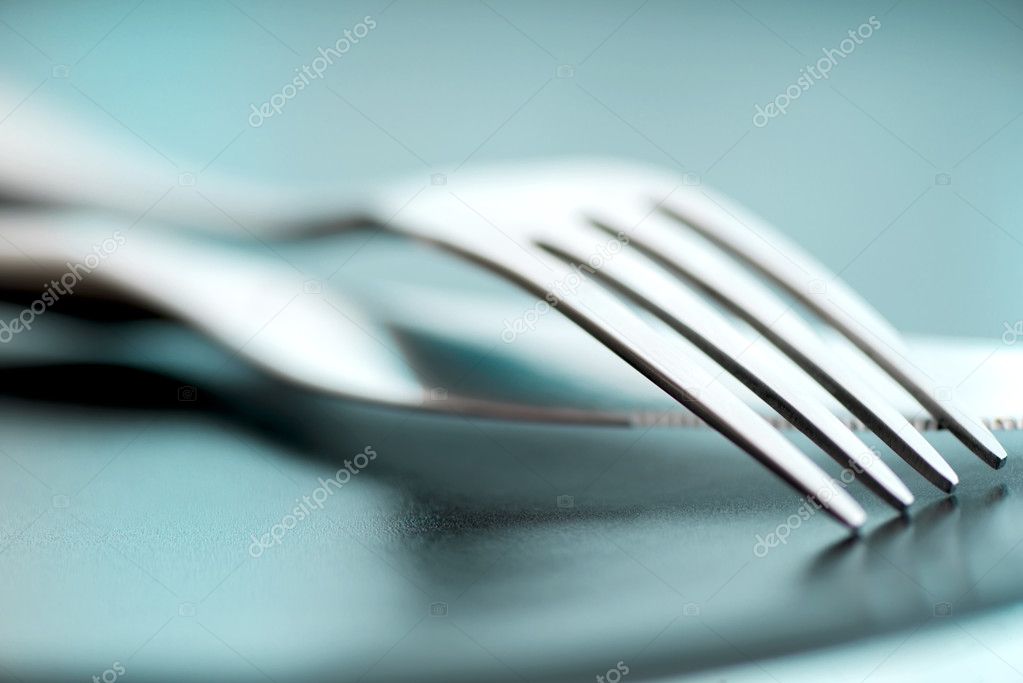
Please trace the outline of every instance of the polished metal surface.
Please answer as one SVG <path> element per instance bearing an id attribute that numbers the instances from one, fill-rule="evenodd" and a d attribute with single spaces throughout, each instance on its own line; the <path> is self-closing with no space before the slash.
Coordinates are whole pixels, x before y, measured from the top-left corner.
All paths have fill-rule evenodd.
<path id="1" fill-rule="evenodd" d="M 101 301 L 92 277 L 0 350 L 0 681 L 111 681 L 115 660 L 127 683 L 501 681 L 645 683 L 916 683 L 1023 680 L 1023 480 L 1019 467 L 1023 413 L 1023 315 L 1020 311 L 1023 4 L 1010 0 L 575 2 L 496 0 L 330 2 L 117 0 L 89 4 L 57 0 L 0 5 L 0 197 L 109 211 L 131 240 L 157 225 L 218 232 L 201 249 L 255 267 L 276 263 L 266 282 L 301 295 L 287 307 L 323 315 L 321 335 L 360 349 L 369 368 L 428 399 L 418 411 L 334 398 L 273 374 L 193 328 L 128 305 L 120 291 Z M 475 165 L 553 159 L 582 153 L 669 167 L 696 191 L 713 187 L 758 213 L 845 282 L 906 337 L 905 359 L 997 435 L 1012 457 L 993 471 L 886 371 L 781 287 L 781 300 L 810 321 L 835 368 L 878 395 L 942 454 L 961 480 L 951 496 L 931 485 L 835 397 L 719 300 L 700 292 L 746 340 L 740 362 L 774 369 L 784 389 L 827 408 L 902 479 L 917 501 L 902 515 L 855 482 L 847 488 L 870 516 L 855 539 L 727 440 L 564 317 L 552 311 L 508 344 L 501 333 L 537 305 L 537 298 L 445 252 L 375 230 L 334 235 L 333 212 L 399 176 L 419 182 L 405 195 L 454 191 Z M 838 480 L 841 466 L 731 374 L 650 313 L 640 316 Z M 379 27 L 276 116 L 255 129 L 250 112 L 368 12 Z M 257 560 L 248 545 L 368 443 L 379 453 L 375 463 Z M 836 68 L 782 111 L 770 111 L 824 51 L 838 58 Z M 45 289 L 42 276 L 0 296 L 0 322 L 10 322 Z M 882 26 L 845 58 L 847 33 L 873 16 Z M 648 219 L 706 246 L 698 230 L 660 212 Z M 333 303 L 379 339 L 349 341 Z M 321 375 L 343 382 L 346 359 L 334 358 Z M 297 206 L 319 219 L 291 225 Z M 316 240 L 289 239 L 291 230 L 324 235 Z M 276 316 L 254 301 L 249 312 Z"/>
<path id="2" fill-rule="evenodd" d="M 1006 452 L 987 429 L 958 406 L 953 396 L 944 394 L 907 356 L 905 348 L 897 332 L 872 308 L 835 276 L 820 265 L 802 249 L 755 217 L 708 193 L 709 203 L 694 203 L 669 197 L 662 209 L 778 284 L 843 334 L 894 378 L 957 438 L 992 467 L 998 468 L 1004 464 Z"/>
<path id="3" fill-rule="evenodd" d="M 735 395 L 702 369 L 672 336 L 659 333 L 586 275 L 597 272 L 693 341 L 836 459 L 864 475 L 871 488 L 896 507 L 909 506 L 913 496 L 880 460 L 813 398 L 797 396 L 778 372 L 740 360 L 745 350 L 728 322 L 704 309 L 679 304 L 679 288 L 667 278 L 652 286 L 658 264 L 697 281 L 791 357 L 929 481 L 949 493 L 959 479 L 938 452 L 890 405 L 842 375 L 814 334 L 760 282 L 727 263 L 724 256 L 668 231 L 658 219 L 664 206 L 713 237 L 712 244 L 743 256 L 752 268 L 777 280 L 786 267 L 813 275 L 811 286 L 828 274 L 805 255 L 765 235 L 767 227 L 744 237 L 737 232 L 753 219 L 705 190 L 693 191 L 672 174 L 616 162 L 592 161 L 482 169 L 453 185 L 409 196 L 405 185 L 382 191 L 358 208 L 338 205 L 330 215 L 343 224 L 368 213 L 380 228 L 425 241 L 503 276 L 574 322 L 669 395 L 848 526 L 858 528 L 865 519 L 862 509 L 844 490 Z M 427 400 L 415 382 L 392 383 L 394 359 L 378 352 L 369 320 L 341 300 L 332 305 L 336 315 L 318 305 L 289 306 L 297 296 L 295 278 L 280 268 L 261 267 L 211 252 L 192 253 L 186 240 L 149 232 L 131 242 L 96 278 L 190 323 L 271 372 L 330 393 L 417 408 Z M 87 233 L 76 228 L 76 215 L 32 210 L 5 216 L 6 243 L 0 251 L 12 272 L 27 265 L 62 264 L 89 243 Z M 964 412 L 950 405 L 936 416 L 990 464 L 997 465 L 1006 455 L 977 417 L 950 424 L 947 416 Z M 296 207 L 290 220 L 281 219 L 290 209 L 282 205 L 262 217 L 264 231 L 271 232 L 270 216 L 290 225 L 316 222 L 308 207 Z M 849 292 L 833 284 L 849 308 L 865 312 L 858 325 L 869 328 L 877 316 Z M 781 252 L 739 249 L 735 242 L 758 240 Z M 880 366 L 905 386 L 906 371 L 883 362 Z M 602 227 L 611 237 L 602 243 L 593 229 L 579 229 L 586 222 Z M 683 315 L 712 321 L 686 325 L 679 320 Z M 863 350 L 875 361 L 878 357 L 871 346 Z M 908 389 L 919 400 L 918 383 Z M 980 453 L 977 443 L 994 444 Z M 879 334 L 893 336 L 885 323 Z M 252 188 L 245 196 L 265 196 Z M 848 325 L 835 326 L 848 337 Z M 278 321 L 277 308 L 289 314 Z"/>

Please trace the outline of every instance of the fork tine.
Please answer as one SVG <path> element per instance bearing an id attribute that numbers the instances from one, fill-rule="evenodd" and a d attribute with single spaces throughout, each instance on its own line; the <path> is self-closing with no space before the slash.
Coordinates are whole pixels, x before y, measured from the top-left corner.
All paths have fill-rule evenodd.
<path id="1" fill-rule="evenodd" d="M 906 358 L 904 346 L 898 333 L 881 315 L 811 256 L 756 218 L 731 205 L 725 200 L 705 192 L 690 192 L 685 201 L 670 196 L 661 206 L 665 212 L 757 270 L 795 297 L 845 336 L 900 384 L 936 419 L 988 465 L 998 469 L 1005 463 L 1006 450 L 981 421 L 965 412 L 950 396 L 942 396 L 929 378 Z"/>
<path id="2" fill-rule="evenodd" d="M 651 312 L 686 338 L 749 388 L 842 465 L 865 475 L 865 484 L 896 509 L 906 509 L 914 500 L 905 484 L 861 440 L 824 406 L 814 399 L 791 390 L 791 384 L 760 359 L 745 353 L 748 347 L 746 341 L 725 318 L 682 283 L 640 253 L 622 245 L 621 250 L 592 269 L 594 276 Z M 566 262 L 583 265 L 602 235 L 592 226 L 580 225 L 570 231 L 553 231 L 541 242 L 541 246 Z"/>
<path id="3" fill-rule="evenodd" d="M 548 301 L 559 311 L 642 374 L 662 390 L 805 495 L 813 498 L 838 521 L 852 529 L 858 529 L 866 520 L 866 514 L 857 502 L 819 467 L 755 411 L 708 374 L 614 296 L 599 285 L 579 276 L 575 271 L 537 247 L 532 247 L 528 256 L 518 244 L 510 248 L 499 239 L 491 241 L 476 236 L 469 247 L 466 240 L 429 239 L 435 244 L 490 269 L 535 295 Z"/>
<path id="4" fill-rule="evenodd" d="M 670 218 L 635 207 L 635 211 L 619 207 L 614 210 L 614 217 L 606 207 L 591 218 L 598 227 L 612 234 L 618 234 L 617 224 L 638 226 L 628 232 L 631 245 L 674 273 L 694 282 L 746 321 L 793 360 L 919 473 L 943 491 L 951 492 L 958 483 L 958 477 L 949 465 L 914 427 L 893 407 L 831 360 L 831 353 L 813 330 L 795 314 L 767 287 L 699 237 L 677 229 Z"/>

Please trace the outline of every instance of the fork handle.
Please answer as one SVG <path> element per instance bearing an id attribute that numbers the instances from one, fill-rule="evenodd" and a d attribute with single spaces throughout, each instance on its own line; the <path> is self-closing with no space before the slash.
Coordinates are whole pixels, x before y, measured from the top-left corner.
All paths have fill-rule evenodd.
<path id="1" fill-rule="evenodd" d="M 0 322 L 0 344 L 31 330 L 32 322 L 63 297 L 72 296 L 83 282 L 99 286 L 113 298 L 137 303 L 189 325 L 223 345 L 236 354 L 276 376 L 323 392 L 390 404 L 420 404 L 424 392 L 401 358 L 384 344 L 389 334 L 336 291 L 310 291 L 305 274 L 274 262 L 146 226 L 117 228 L 108 220 L 73 213 L 31 212 L 6 212 L 0 219 L 0 280 L 26 288 L 39 287 L 39 296 L 16 318 Z"/>
<path id="2" fill-rule="evenodd" d="M 107 210 L 135 220 L 143 217 L 206 229 L 234 232 L 241 228 L 263 233 L 284 230 L 300 219 L 329 221 L 333 230 L 356 224 L 367 214 L 364 199 L 370 194 L 356 184 L 346 188 L 309 184 L 290 188 L 255 182 L 219 173 L 215 168 L 184 170 L 160 152 L 140 146 L 133 137 L 117 137 L 55 111 L 36 110 L 31 117 L 22 116 L 6 121 L 0 152 L 0 196 L 38 205 Z M 23 97 L 0 83 L 0 110 L 7 101 L 12 109 Z"/>

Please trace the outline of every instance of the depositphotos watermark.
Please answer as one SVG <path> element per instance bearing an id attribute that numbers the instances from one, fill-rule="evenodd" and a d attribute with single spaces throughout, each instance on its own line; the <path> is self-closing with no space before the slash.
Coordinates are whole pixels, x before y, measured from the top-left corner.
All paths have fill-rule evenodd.
<path id="1" fill-rule="evenodd" d="M 92 251 L 77 262 L 65 262 L 66 272 L 57 279 L 44 286 L 43 292 L 14 318 L 9 321 L 0 320 L 0 344 L 7 344 L 20 332 L 31 329 L 37 317 L 43 314 L 63 296 L 71 295 L 78 284 L 83 280 L 84 276 L 92 272 L 111 254 L 126 243 L 127 239 L 121 231 L 115 231 L 112 235 L 92 247 Z"/>
<path id="2" fill-rule="evenodd" d="M 511 344 L 521 335 L 536 328 L 539 319 L 548 313 L 551 309 L 557 307 L 561 298 L 576 291 L 583 281 L 582 270 L 593 274 L 618 253 L 624 246 L 629 244 L 629 236 L 623 232 L 618 232 L 615 237 L 596 249 L 583 264 L 572 264 L 572 272 L 552 284 L 552 289 L 544 298 L 537 301 L 535 305 L 513 320 L 505 320 L 501 338 L 506 343 Z"/>
<path id="3" fill-rule="evenodd" d="M 1021 338 L 1023 338 L 1023 320 L 1017 320 L 1015 323 L 1003 322 L 1004 330 L 1002 334 L 1002 340 L 1005 345 L 1013 345 Z"/>
<path id="4" fill-rule="evenodd" d="M 863 474 L 863 467 L 858 463 L 854 463 L 849 467 L 842 470 L 838 482 L 832 482 L 832 486 L 819 491 L 814 495 L 805 497 L 797 510 L 771 532 L 763 536 L 756 534 L 753 549 L 754 556 L 758 558 L 766 557 L 770 550 L 780 545 L 786 545 L 792 532 L 815 515 L 837 492 L 835 483 L 843 489 L 855 480 L 857 474 Z M 864 458 L 865 464 L 869 466 L 880 457 L 879 453 L 871 447 L 868 457 Z"/>
<path id="5" fill-rule="evenodd" d="M 317 49 L 318 55 L 308 64 L 294 69 L 298 74 L 265 102 L 259 105 L 251 104 L 251 112 L 248 118 L 249 125 L 254 128 L 260 128 L 266 120 L 281 113 L 288 102 L 295 98 L 298 93 L 310 85 L 313 80 L 322 78 L 329 67 L 335 65 L 335 60 L 339 60 L 374 29 L 377 27 L 377 22 L 368 14 L 351 29 L 345 29 L 342 37 L 337 39 L 331 47 Z"/>
<path id="6" fill-rule="evenodd" d="M 94 683 L 113 683 L 118 680 L 119 677 L 126 674 L 126 669 L 120 661 L 114 661 L 110 667 L 98 675 L 93 675 L 91 679 Z"/>
<path id="7" fill-rule="evenodd" d="M 377 457 L 377 453 L 370 445 L 351 458 L 344 460 L 342 468 L 338 469 L 333 478 L 325 479 L 321 477 L 318 479 L 319 485 L 308 494 L 295 499 L 296 505 L 266 532 L 257 538 L 255 534 L 249 535 L 252 541 L 247 552 L 254 558 L 259 558 L 268 549 L 281 543 L 287 532 L 296 527 L 298 523 L 308 518 L 314 510 L 321 510 L 328 499 L 364 469 Z"/>
<path id="8" fill-rule="evenodd" d="M 856 29 L 847 31 L 849 37 L 842 40 L 837 48 L 822 48 L 823 55 L 815 64 L 806 66 L 800 70 L 800 76 L 772 101 L 764 106 L 755 105 L 755 113 L 752 120 L 754 125 L 759 128 L 766 126 L 771 119 L 786 114 L 792 102 L 797 99 L 822 79 L 827 80 L 832 69 L 838 65 L 839 58 L 844 59 L 854 52 L 856 48 L 883 26 L 878 18 L 872 15 Z"/>
<path id="9" fill-rule="evenodd" d="M 596 675 L 596 679 L 597 683 L 617 683 L 630 673 L 630 669 L 623 660 L 619 660 L 615 666 L 609 669 L 603 674 Z"/>

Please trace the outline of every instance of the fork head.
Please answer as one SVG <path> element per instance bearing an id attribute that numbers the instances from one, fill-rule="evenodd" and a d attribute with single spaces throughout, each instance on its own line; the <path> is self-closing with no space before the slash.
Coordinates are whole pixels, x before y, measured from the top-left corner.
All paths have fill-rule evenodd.
<path id="1" fill-rule="evenodd" d="M 709 378 L 689 365 L 685 356 L 702 352 L 735 376 L 836 459 L 860 473 L 867 484 L 895 506 L 907 506 L 913 497 L 883 463 L 862 454 L 867 449 L 815 400 L 791 389 L 792 373 L 806 372 L 933 484 L 950 492 L 959 481 L 949 465 L 898 412 L 833 359 L 813 331 L 774 290 L 780 287 L 823 321 L 846 336 L 976 454 L 994 467 L 1003 463 L 1006 454 L 991 433 L 944 394 L 939 401 L 924 372 L 908 361 L 896 330 L 819 264 L 761 221 L 684 176 L 619 162 L 596 161 L 494 168 L 452 178 L 446 185 L 398 188 L 381 196 L 377 212 L 392 229 L 440 246 L 496 271 L 551 303 L 671 395 L 803 490 L 817 475 L 777 442 Z M 750 324 L 787 357 L 790 361 L 758 363 L 746 357 L 729 323 L 693 293 L 696 289 Z M 697 349 L 666 340 L 607 293 L 612 290 L 664 321 Z M 754 423 L 755 439 L 744 428 Z"/>
<path id="2" fill-rule="evenodd" d="M 535 253 L 544 239 L 560 226 L 570 226 L 591 216 L 587 210 L 597 211 L 603 208 L 645 207 L 649 210 L 659 201 L 678 191 L 690 194 L 691 188 L 682 185 L 680 178 L 656 169 L 613 161 L 575 161 L 562 163 L 527 164 L 520 166 L 502 165 L 449 176 L 444 185 L 399 184 L 376 197 L 373 214 L 389 217 L 388 224 L 401 232 L 434 242 L 479 243 L 484 250 L 513 248 L 524 253 Z"/>

